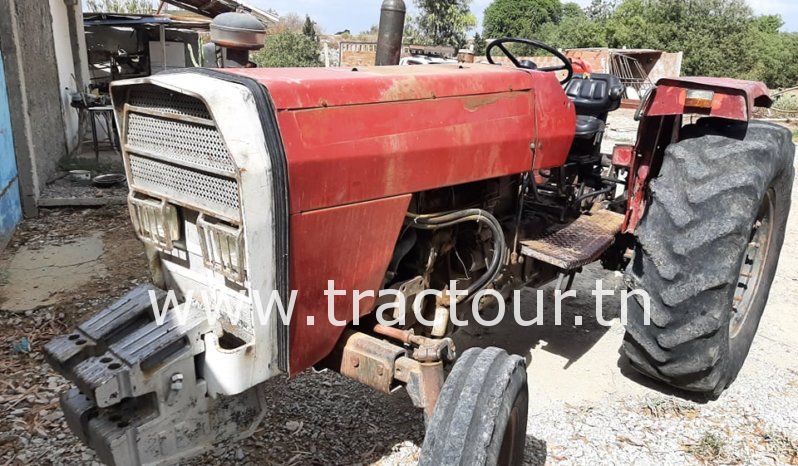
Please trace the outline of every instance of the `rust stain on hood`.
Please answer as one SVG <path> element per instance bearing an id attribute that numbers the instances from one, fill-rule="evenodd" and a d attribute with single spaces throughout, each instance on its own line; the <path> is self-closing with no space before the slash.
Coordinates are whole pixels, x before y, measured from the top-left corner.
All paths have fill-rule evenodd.
<path id="1" fill-rule="evenodd" d="M 402 101 L 435 98 L 435 94 L 421 86 L 415 76 L 403 76 L 394 80 L 392 84 L 381 96 L 383 101 Z"/>

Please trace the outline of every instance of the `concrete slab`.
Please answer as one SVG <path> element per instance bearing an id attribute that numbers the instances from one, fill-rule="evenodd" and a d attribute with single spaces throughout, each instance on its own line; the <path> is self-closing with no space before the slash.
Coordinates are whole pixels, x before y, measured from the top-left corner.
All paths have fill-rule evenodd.
<path id="1" fill-rule="evenodd" d="M 96 233 L 89 236 L 80 238 L 62 244 L 46 245 L 37 249 L 26 246 L 18 251 L 14 255 L 0 263 L 0 311 L 22 312 L 58 303 L 60 295 L 74 293 L 87 283 L 106 273 L 106 268 L 100 260 L 104 252 L 104 245 L 101 234 Z"/>

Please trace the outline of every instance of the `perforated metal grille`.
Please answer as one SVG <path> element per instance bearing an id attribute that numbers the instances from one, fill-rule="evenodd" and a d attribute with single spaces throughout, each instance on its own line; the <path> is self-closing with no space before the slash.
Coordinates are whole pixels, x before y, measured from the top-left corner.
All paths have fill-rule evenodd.
<path id="1" fill-rule="evenodd" d="M 168 113 L 181 114 L 207 119 L 212 119 L 208 110 L 201 100 L 184 94 L 178 94 L 156 86 L 144 85 L 132 89 L 128 101 L 130 105 L 148 108 Z"/>
<path id="2" fill-rule="evenodd" d="M 197 124 L 133 113 L 128 115 L 128 125 L 127 142 L 131 151 L 142 150 L 150 153 L 167 157 L 177 162 L 192 163 L 202 167 L 230 172 L 234 172 L 234 165 L 229 152 L 217 128 Z"/>
<path id="3" fill-rule="evenodd" d="M 144 189 L 154 194 L 164 196 L 186 204 L 221 214 L 231 219 L 239 219 L 239 198 L 236 180 L 211 175 L 131 154 L 129 159 L 133 186 Z"/>

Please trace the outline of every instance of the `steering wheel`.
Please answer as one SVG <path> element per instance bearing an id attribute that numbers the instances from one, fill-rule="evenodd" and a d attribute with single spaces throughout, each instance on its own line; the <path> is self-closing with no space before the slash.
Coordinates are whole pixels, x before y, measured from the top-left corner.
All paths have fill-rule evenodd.
<path id="1" fill-rule="evenodd" d="M 495 48 L 499 49 L 515 66 L 519 68 L 536 70 L 546 72 L 567 71 L 568 73 L 566 78 L 560 81 L 561 85 L 571 80 L 574 74 L 573 66 L 570 60 L 557 49 L 545 43 L 530 39 L 512 38 L 509 37 L 496 40 L 490 43 L 486 51 L 486 58 L 490 64 L 495 64 L 492 53 Z M 544 50 L 552 54 L 560 60 L 563 64 L 559 66 L 539 67 L 530 60 L 520 60 L 504 46 L 508 43 L 517 43 L 526 45 Z"/>

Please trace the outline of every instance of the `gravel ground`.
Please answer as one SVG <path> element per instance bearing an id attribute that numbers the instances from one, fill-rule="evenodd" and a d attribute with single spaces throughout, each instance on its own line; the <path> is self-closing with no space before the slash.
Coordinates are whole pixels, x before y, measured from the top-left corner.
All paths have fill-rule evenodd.
<path id="1" fill-rule="evenodd" d="M 491 330 L 472 329 L 460 337 L 463 346 L 500 344 L 528 358 L 530 398 L 526 464 L 798 464 L 798 271 L 798 198 L 794 196 L 794 207 L 773 291 L 753 350 L 737 382 L 718 401 L 697 400 L 637 376 L 618 353 L 623 332 L 616 318 L 610 328 L 599 326 L 592 314 L 592 297 L 588 294 L 596 278 L 604 280 L 605 288 L 621 286 L 619 276 L 592 267 L 575 282 L 581 297 L 565 304 L 562 317 L 566 323 L 581 315 L 585 325 L 523 329 L 505 325 Z M 99 210 L 68 210 L 47 212 L 39 219 L 26 221 L 0 259 L 0 309 L 9 278 L 6 264 L 21 251 L 38 250 L 50 255 L 78 240 L 100 234 L 105 247 L 98 273 L 73 289 L 52 288 L 57 303 L 14 312 L 0 310 L 0 369 L 0 464 L 95 464 L 95 455 L 70 436 L 57 404 L 57 395 L 67 384 L 44 363 L 40 348 L 51 336 L 65 332 L 88 314 L 146 280 L 146 266 L 138 243 L 131 235 L 125 209 L 110 208 Z M 402 391 L 387 397 L 333 373 L 307 373 L 290 381 L 274 380 L 265 387 L 272 402 L 265 420 L 255 436 L 239 443 L 223 446 L 190 464 L 352 464 L 415 465 L 423 435 L 423 418 Z M 531 308 L 532 291 L 523 294 L 524 309 Z M 618 302 L 608 301 L 607 309 L 616 309 Z M 29 338 L 29 352 L 22 338 Z"/>

